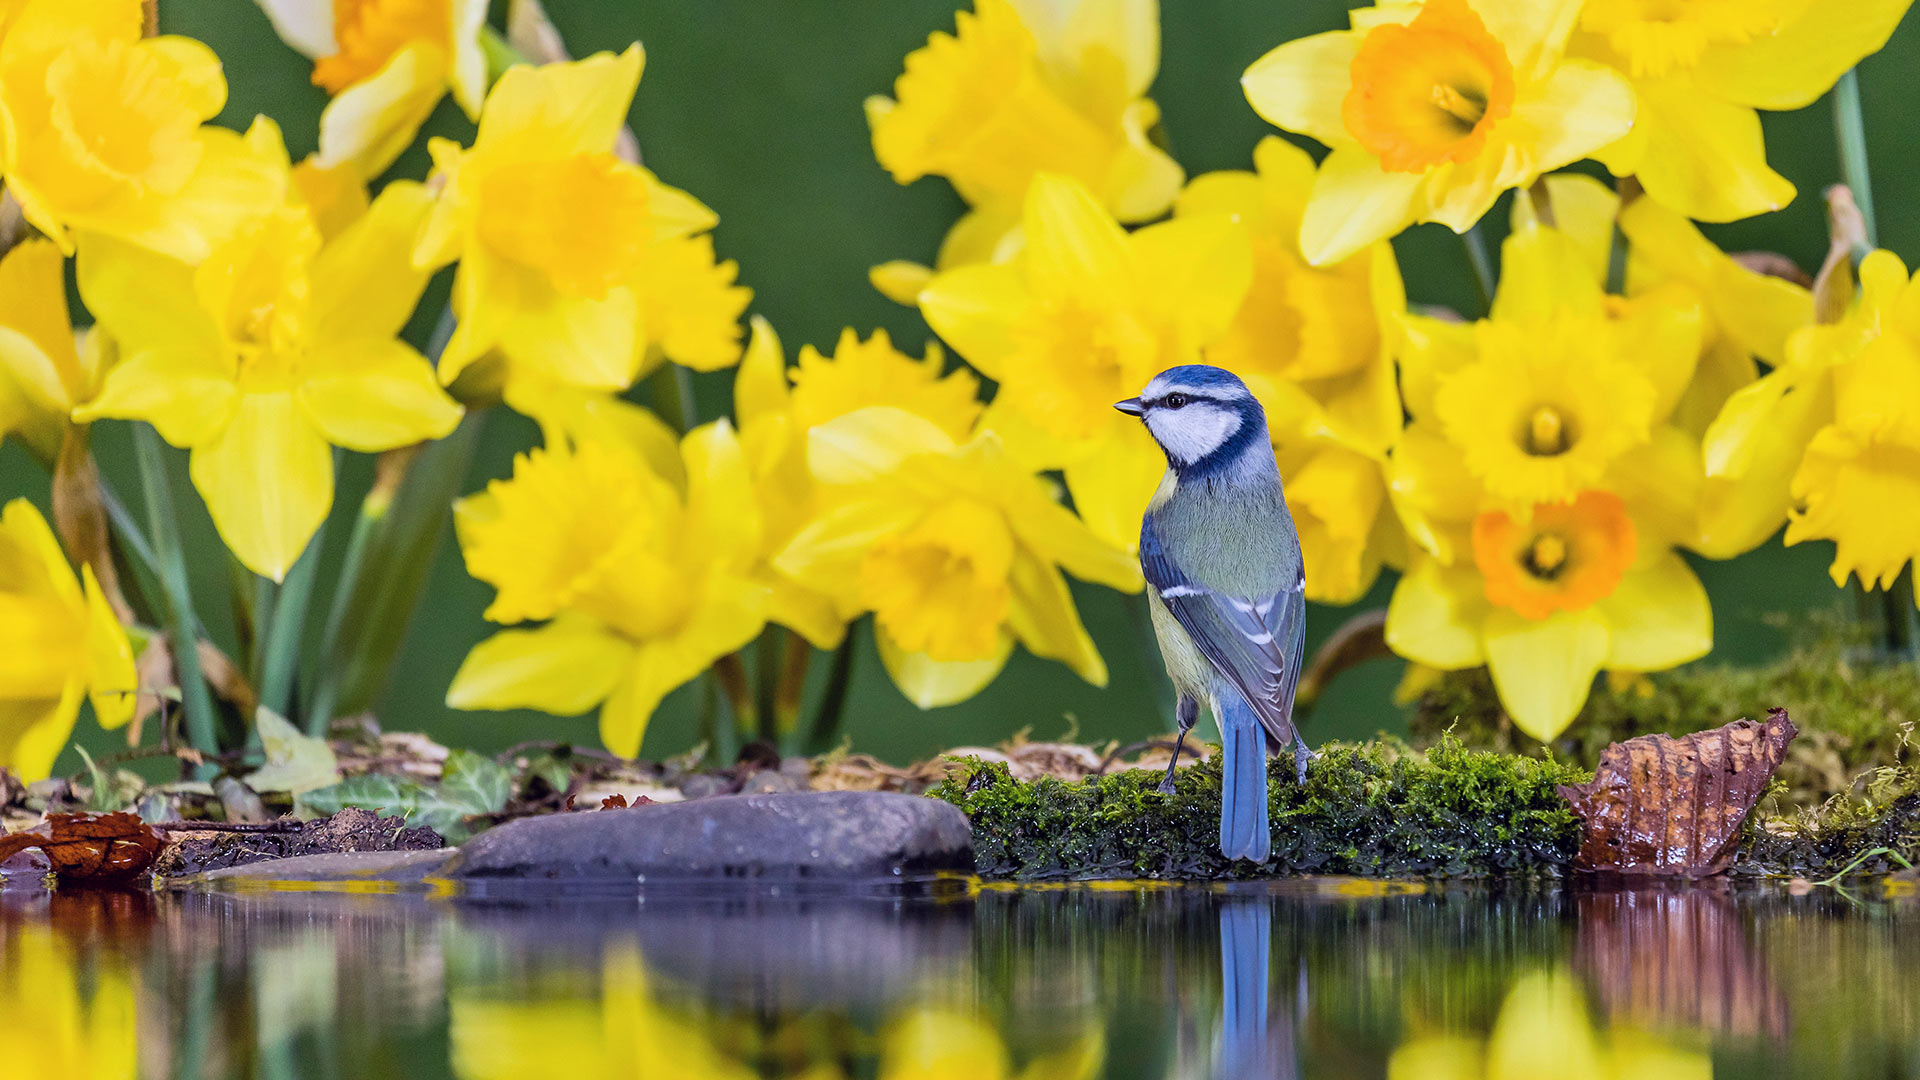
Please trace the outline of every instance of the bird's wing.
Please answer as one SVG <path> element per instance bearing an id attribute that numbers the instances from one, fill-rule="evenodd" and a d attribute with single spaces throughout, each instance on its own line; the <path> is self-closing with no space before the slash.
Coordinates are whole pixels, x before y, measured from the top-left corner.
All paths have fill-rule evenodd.
<path id="1" fill-rule="evenodd" d="M 1226 596 L 1197 584 L 1174 565 L 1151 528 L 1142 531 L 1141 557 L 1146 580 L 1212 666 L 1244 694 L 1272 739 L 1283 747 L 1294 739 L 1291 714 L 1304 651 L 1305 600 L 1303 575 L 1297 574 L 1291 585 L 1275 593 L 1252 597 Z"/>

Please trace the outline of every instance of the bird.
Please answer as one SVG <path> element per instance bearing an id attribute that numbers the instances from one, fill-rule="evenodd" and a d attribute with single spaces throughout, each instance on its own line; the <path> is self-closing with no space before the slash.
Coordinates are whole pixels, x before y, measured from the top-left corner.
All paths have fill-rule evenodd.
<path id="1" fill-rule="evenodd" d="M 1141 419 L 1166 456 L 1168 467 L 1144 514 L 1139 544 L 1152 623 L 1166 669 L 1178 693 L 1179 738 L 1161 790 L 1170 793 L 1179 753 L 1204 701 L 1209 703 L 1222 737 L 1224 757 L 1219 848 L 1229 858 L 1266 862 L 1271 853 L 1266 762 L 1269 748 L 1293 747 L 1296 777 L 1303 784 L 1313 755 L 1294 730 L 1292 710 L 1304 649 L 1305 611 L 1304 563 L 1262 407 L 1238 376 L 1218 367 L 1192 363 L 1156 374 L 1139 396 L 1115 403 L 1115 409 Z"/>

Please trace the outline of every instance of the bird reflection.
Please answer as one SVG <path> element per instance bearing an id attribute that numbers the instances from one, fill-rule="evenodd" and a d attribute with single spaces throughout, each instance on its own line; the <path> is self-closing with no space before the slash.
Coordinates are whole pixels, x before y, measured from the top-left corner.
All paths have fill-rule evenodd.
<path id="1" fill-rule="evenodd" d="M 1300 1075 L 1295 1036 L 1296 1017 L 1291 1010 L 1276 1015 L 1272 1009 L 1271 920 L 1271 897 L 1255 897 L 1224 897 L 1219 910 L 1222 992 L 1221 1028 L 1213 1075 L 1220 1080 L 1248 1080 L 1270 1078 L 1289 1080 Z M 1303 1003 L 1305 994 L 1303 969 L 1295 1003 Z"/>

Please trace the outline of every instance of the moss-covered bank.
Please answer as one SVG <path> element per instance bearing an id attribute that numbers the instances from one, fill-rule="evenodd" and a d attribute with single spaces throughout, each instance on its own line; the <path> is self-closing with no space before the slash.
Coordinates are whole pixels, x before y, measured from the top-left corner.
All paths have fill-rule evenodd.
<path id="1" fill-rule="evenodd" d="M 1558 875 L 1579 848 L 1579 823 L 1554 786 L 1588 779 L 1590 773 L 1549 760 L 1466 750 L 1450 739 L 1422 754 L 1389 742 L 1326 747 L 1301 785 L 1293 781 L 1291 759 L 1272 761 L 1269 786 L 1274 839 L 1272 859 L 1265 865 L 1226 861 L 1217 850 L 1220 774 L 1217 756 L 1179 771 L 1173 794 L 1158 793 L 1159 771 L 1138 768 L 1067 784 L 1056 779 L 1016 782 L 999 763 L 969 763 L 931 793 L 960 807 L 972 820 L 977 868 L 983 877 L 1031 880 L 1112 878 L 1215 879 L 1277 874 L 1470 877 Z"/>
<path id="2" fill-rule="evenodd" d="M 1578 718 L 1546 748 L 1563 760 L 1593 763 L 1608 744 L 1652 732 L 1682 736 L 1744 718 L 1759 719 L 1773 706 L 1788 709 L 1800 731 L 1776 777 L 1784 784 L 1783 806 L 1811 810 L 1840 792 L 1862 793 L 1861 778 L 1873 769 L 1897 762 L 1906 730 L 1920 720 L 1920 665 L 1871 657 L 1858 628 L 1826 619 L 1796 626 L 1796 644 L 1775 662 L 1751 667 L 1705 662 L 1647 676 L 1598 682 Z M 1420 695 L 1411 724 L 1414 745 L 1433 745 L 1447 732 L 1471 748 L 1535 755 L 1543 746 L 1513 726 L 1501 708 L 1485 669 L 1446 673 Z"/>
<path id="3" fill-rule="evenodd" d="M 1449 736 L 1424 754 L 1391 741 L 1326 747 L 1302 785 L 1294 782 L 1290 759 L 1271 762 L 1269 786 L 1274 848 L 1269 863 L 1228 862 L 1217 849 L 1220 778 L 1217 756 L 1178 771 L 1175 792 L 1161 795 L 1158 770 L 1132 769 L 1068 783 L 1054 778 L 1015 781 L 1003 763 L 967 761 L 929 794 L 956 804 L 971 820 L 978 873 L 987 879 L 1044 880 L 1134 878 L 1201 880 L 1303 874 L 1446 878 L 1553 878 L 1567 874 L 1579 846 L 1581 824 L 1555 786 L 1590 779 L 1590 772 L 1549 758 L 1467 750 Z M 1819 809 L 1784 814 L 1777 799 L 1763 805 L 1745 825 L 1736 875 L 1823 878 L 1842 872 L 1879 873 L 1920 860 L 1920 775 L 1905 744 L 1892 766 L 1882 769 L 1860 794 L 1837 797 Z"/>

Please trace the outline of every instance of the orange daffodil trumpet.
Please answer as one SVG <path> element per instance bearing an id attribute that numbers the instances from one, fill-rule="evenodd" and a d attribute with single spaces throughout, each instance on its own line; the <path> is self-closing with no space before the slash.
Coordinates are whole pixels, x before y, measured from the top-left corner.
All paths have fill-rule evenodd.
<path id="1" fill-rule="evenodd" d="M 881 658 L 901 692 L 925 709 L 973 696 L 1000 672 L 1017 640 L 1036 655 L 1059 660 L 1094 685 L 1105 685 L 1107 669 L 1079 618 L 1061 570 L 1116 589 L 1135 592 L 1142 584 L 1137 560 L 1096 536 L 1057 500 L 1043 479 L 1008 455 L 992 431 L 958 442 L 936 423 L 899 407 L 872 405 L 812 428 L 808 437 L 809 470 L 820 486 L 822 511 L 774 558 L 776 569 L 833 598 L 847 617 L 873 612 Z"/>
<path id="2" fill-rule="evenodd" d="M 1084 184 L 1100 204 L 1123 222 L 1150 220 L 1166 211 L 1184 179 L 1180 165 L 1147 138 L 1160 113 L 1146 94 L 1160 60 L 1158 0 L 978 0 L 974 11 L 957 13 L 955 34 L 935 32 L 926 46 L 909 55 L 892 97 L 874 96 L 866 104 L 876 157 L 902 185 L 928 175 L 944 175 L 973 209 L 950 230 L 938 256 L 939 270 L 987 260 L 1020 220 L 1022 202 L 1033 176 L 1045 171 L 1070 176 Z M 875 282 L 894 299 L 909 304 L 930 273 L 924 267 L 899 262 L 875 269 Z"/>
<path id="3" fill-rule="evenodd" d="M 364 217 L 325 244 L 304 202 L 289 201 L 252 219 L 196 267 L 106 238 L 83 240 L 78 275 L 82 299 L 119 345 L 122 361 L 109 372 L 98 397 L 74 410 L 81 422 L 107 417 L 149 421 L 170 444 L 191 449 L 190 474 L 226 544 L 250 571 L 281 581 L 321 525 L 333 501 L 333 446 L 373 453 L 447 435 L 462 411 L 440 388 L 423 356 L 397 338 L 427 281 L 407 256 L 430 199 L 420 184 L 394 181 L 383 190 Z M 278 158 L 284 185 L 287 165 L 277 129 L 262 119 L 248 136 L 261 155 Z"/>
<path id="4" fill-rule="evenodd" d="M 1837 585 L 1856 574 L 1864 587 L 1890 587 L 1904 566 L 1920 557 L 1920 421 L 1913 404 L 1920 399 L 1920 277 L 1910 278 L 1900 259 L 1889 251 L 1874 251 L 1860 264 L 1858 297 L 1838 323 L 1802 326 L 1788 339 L 1785 363 L 1731 396 L 1705 438 L 1709 474 L 1756 486 L 1760 500 L 1776 496 L 1782 472 L 1792 470 L 1786 544 L 1824 538 L 1837 544 L 1830 574 Z"/>
<path id="5" fill-rule="evenodd" d="M 769 619 L 769 585 L 754 572 L 761 557 L 761 521 L 745 459 L 732 426 L 724 421 L 695 430 L 682 441 L 684 486 L 661 476 L 635 446 L 601 440 L 551 446 L 517 457 L 512 479 L 492 482 L 484 493 L 462 500 L 456 507 L 460 541 L 469 572 L 498 590 L 486 618 L 504 624 L 546 620 L 540 627 L 502 631 L 473 647 L 448 690 L 448 705 L 463 709 L 533 708 L 559 715 L 577 715 L 598 706 L 602 740 L 617 755 L 637 756 L 649 719 L 664 695 L 755 638 Z"/>
<path id="6" fill-rule="evenodd" d="M 715 262 L 709 230 L 717 220 L 705 206 L 613 152 L 640 77 L 644 58 L 637 43 L 621 54 L 507 70 L 488 95 L 471 148 L 438 137 L 429 142 L 435 165 L 431 184 L 439 192 L 414 249 L 415 266 L 428 271 L 458 259 L 452 304 L 459 323 L 439 362 L 440 376 L 450 384 L 484 360 L 499 367 L 486 378 L 498 384 L 509 406 L 537 416 L 554 390 L 621 391 L 664 356 L 704 371 L 726 367 L 738 360 L 738 318 L 750 294 L 734 286 L 735 264 Z"/>
<path id="7" fill-rule="evenodd" d="M 268 201 L 275 178 L 244 147 L 239 134 L 204 124 L 225 105 L 227 88 L 218 57 L 202 43 L 173 35 L 143 39 L 141 0 L 21 0 L 7 7 L 0 31 L 0 173 L 26 220 L 71 254 L 76 231 L 96 232 L 188 261 L 198 261 L 253 208 Z"/>
<path id="8" fill-rule="evenodd" d="M 1002 385 L 984 423 L 999 433 L 1011 455 L 1035 468 L 1062 468 L 1077 511 L 1099 538 L 1126 551 L 1136 547 L 1141 516 L 1165 459 L 1141 426 L 1110 407 L 1166 368 L 1199 360 L 1202 349 L 1220 339 L 1236 317 L 1253 277 L 1252 255 L 1244 228 L 1223 213 L 1186 215 L 1130 233 L 1124 232 L 1084 185 L 1067 177 L 1041 173 L 1028 189 L 1023 216 L 1023 247 L 1008 263 L 963 266 L 937 276 L 919 295 L 920 310 L 934 329 L 974 367 Z"/>
<path id="9" fill-rule="evenodd" d="M 1638 104 L 1635 126 L 1624 138 L 1594 154 L 1617 175 L 1635 175 L 1653 199 L 1685 216 L 1708 221 L 1728 221 L 1784 207 L 1796 194 L 1792 184 L 1768 167 L 1757 109 L 1788 110 L 1809 106 L 1862 58 L 1882 48 L 1913 0 L 1857 0 L 1837 9 L 1808 0 L 1588 0 L 1579 10 L 1578 31 L 1569 43 L 1569 53 L 1608 65 L 1631 80 Z"/>
<path id="10" fill-rule="evenodd" d="M 71 736 L 83 698 L 90 697 L 97 721 L 105 728 L 123 727 L 132 716 L 137 681 L 131 644 L 104 597 L 91 566 L 83 566 L 77 578 L 40 512 L 24 499 L 14 499 L 0 511 L 0 764 L 28 782 L 46 778 Z"/>
<path id="11" fill-rule="evenodd" d="M 1304 555 L 1308 599 L 1324 603 L 1354 603 L 1371 587 L 1382 565 L 1403 563 L 1405 538 L 1388 505 L 1385 465 L 1403 425 L 1393 360 L 1406 298 L 1392 249 L 1382 240 L 1342 261 L 1322 267 L 1308 266 L 1299 250 L 1299 224 L 1314 182 L 1315 166 L 1304 151 L 1272 135 L 1255 148 L 1256 172 L 1222 171 L 1192 179 L 1176 202 L 1176 217 L 1229 216 L 1245 225 L 1253 252 L 1253 281 L 1230 326 L 1203 351 L 1207 361 L 1240 375 L 1264 406 Z"/>
<path id="12" fill-rule="evenodd" d="M 1582 7 L 1580 0 L 1426 0 L 1420 3 L 1387 3 L 1351 11 L 1352 29 L 1319 34 L 1280 45 L 1250 67 L 1242 80 L 1248 100 L 1262 116 L 1279 127 L 1313 137 L 1329 147 L 1301 222 L 1301 248 L 1309 264 L 1334 263 L 1416 222 L 1437 221 L 1464 233 L 1488 211 L 1502 192 L 1591 154 L 1628 134 L 1635 115 L 1633 92 L 1625 77 L 1591 60 L 1565 57 L 1567 38 Z"/>
<path id="13" fill-rule="evenodd" d="M 486 88 L 487 66 L 480 39 L 487 12 L 486 0 L 258 0 L 284 42 L 314 62 L 312 81 L 333 96 L 321 115 L 317 163 L 324 168 L 347 166 L 367 180 L 379 175 L 414 141 L 419 128 L 449 89 L 468 118 L 477 117 Z"/>
<path id="14" fill-rule="evenodd" d="M 1412 422 L 1393 452 L 1391 473 L 1396 508 L 1420 551 L 1393 592 L 1386 639 L 1403 656 L 1439 670 L 1488 665 L 1503 705 L 1521 729 L 1544 742 L 1559 734 L 1577 715 L 1599 670 L 1654 671 L 1699 658 L 1712 646 L 1712 618 L 1705 589 L 1673 547 L 1694 542 L 1701 475 L 1699 444 L 1670 419 L 1702 350 L 1703 316 L 1695 296 L 1676 286 L 1629 299 L 1606 297 L 1591 262 L 1565 233 L 1524 222 L 1505 243 L 1501 284 L 1490 318 L 1469 326 L 1409 315 L 1402 375 Z"/>

